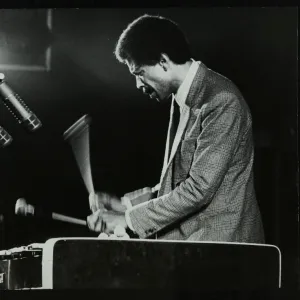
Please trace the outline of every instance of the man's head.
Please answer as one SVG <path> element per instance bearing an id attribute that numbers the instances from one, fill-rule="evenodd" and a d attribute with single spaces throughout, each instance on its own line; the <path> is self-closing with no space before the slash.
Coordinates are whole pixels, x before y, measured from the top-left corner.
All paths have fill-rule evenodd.
<path id="1" fill-rule="evenodd" d="M 171 94 L 176 92 L 181 82 L 181 71 L 186 64 L 190 61 L 191 55 L 188 43 L 185 36 L 176 23 L 168 19 L 158 16 L 145 15 L 133 21 L 122 33 L 116 45 L 115 54 L 118 60 L 123 63 L 127 64 L 131 73 L 136 77 L 137 88 L 141 89 L 144 93 L 149 94 L 151 98 L 161 101 L 168 98 Z"/>

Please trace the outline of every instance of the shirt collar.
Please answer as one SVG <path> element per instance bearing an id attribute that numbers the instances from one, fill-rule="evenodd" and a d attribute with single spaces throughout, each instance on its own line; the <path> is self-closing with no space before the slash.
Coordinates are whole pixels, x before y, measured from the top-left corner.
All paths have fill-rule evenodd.
<path id="1" fill-rule="evenodd" d="M 178 105 L 182 108 L 186 102 L 186 99 L 190 89 L 191 85 L 196 74 L 198 70 L 198 68 L 201 62 L 200 61 L 196 61 L 193 59 L 192 58 L 192 63 L 184 80 L 177 91 L 178 92 L 174 95 L 173 93 L 173 99 L 174 97 Z"/>

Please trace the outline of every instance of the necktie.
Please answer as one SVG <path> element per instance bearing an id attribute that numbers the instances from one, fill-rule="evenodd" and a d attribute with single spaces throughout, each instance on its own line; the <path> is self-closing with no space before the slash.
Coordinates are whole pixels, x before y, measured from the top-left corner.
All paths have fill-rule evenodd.
<path id="1" fill-rule="evenodd" d="M 168 160 L 169 162 L 174 139 L 176 134 L 180 119 L 180 108 L 176 101 L 174 99 L 173 104 L 173 112 L 171 126 L 170 130 L 169 147 Z"/>

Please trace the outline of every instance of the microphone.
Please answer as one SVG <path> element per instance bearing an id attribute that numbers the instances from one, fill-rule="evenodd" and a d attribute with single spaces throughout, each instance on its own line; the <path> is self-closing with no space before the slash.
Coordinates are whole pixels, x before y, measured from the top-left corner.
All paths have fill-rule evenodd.
<path id="1" fill-rule="evenodd" d="M 16 215 L 29 216 L 33 216 L 43 218 L 48 218 L 65 222 L 75 224 L 86 226 L 87 222 L 84 220 L 79 219 L 67 216 L 53 212 L 47 212 L 42 210 L 42 209 L 35 207 L 32 205 L 27 203 L 27 201 L 23 198 L 21 198 L 17 200 L 15 207 L 15 213 Z"/>
<path id="2" fill-rule="evenodd" d="M 37 117 L 26 105 L 19 96 L 18 94 L 14 93 L 12 89 L 9 86 L 4 80 L 4 74 L 0 72 L 0 97 L 3 100 L 4 104 L 21 125 L 22 124 L 28 130 L 32 132 L 36 130 L 42 126 L 41 121 Z"/>
<path id="3" fill-rule="evenodd" d="M 0 147 L 4 147 L 7 146 L 11 143 L 13 139 L 9 133 L 2 127 L 0 125 Z"/>

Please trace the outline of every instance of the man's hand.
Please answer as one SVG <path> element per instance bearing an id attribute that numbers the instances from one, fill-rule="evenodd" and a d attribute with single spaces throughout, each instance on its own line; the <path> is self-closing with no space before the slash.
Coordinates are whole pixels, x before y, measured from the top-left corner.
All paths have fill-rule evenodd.
<path id="1" fill-rule="evenodd" d="M 127 225 L 125 217 L 125 213 L 121 213 L 112 211 L 108 211 L 103 214 L 103 227 L 102 231 L 108 234 L 113 234 L 115 230 L 116 227 L 119 226 L 123 227 L 125 230 L 127 227 Z"/>
<path id="2" fill-rule="evenodd" d="M 127 225 L 125 217 L 125 213 L 118 212 L 112 211 L 108 211 L 98 210 L 91 215 L 87 217 L 87 219 L 88 227 L 92 230 L 96 232 L 103 232 L 107 234 L 113 234 L 115 229 L 118 225 L 126 229 Z"/>
<path id="3" fill-rule="evenodd" d="M 124 213 L 126 209 L 126 207 L 125 206 L 121 204 L 121 200 L 117 197 L 113 195 L 107 194 L 109 193 L 99 192 L 94 192 L 96 193 L 91 193 L 89 196 L 89 200 L 90 208 L 93 213 L 99 210 L 104 210 L 102 209 L 117 211 L 115 212 L 120 212 Z"/>
<path id="4" fill-rule="evenodd" d="M 125 204 L 130 202 L 130 203 L 132 206 L 137 205 L 141 203 L 146 202 L 153 198 L 154 198 L 155 192 L 152 192 L 152 188 L 148 187 L 144 187 L 146 188 L 139 189 L 129 193 L 126 193 L 123 197 L 123 203 Z"/>
<path id="5" fill-rule="evenodd" d="M 153 195 L 152 190 L 152 188 L 148 187 L 144 187 L 146 188 L 139 189 L 129 193 L 124 194 L 124 196 L 122 197 L 128 198 L 130 200 L 137 199 L 135 198 L 142 197 L 141 202 L 147 201 L 151 199 Z"/>
<path id="6" fill-rule="evenodd" d="M 92 214 L 87 217 L 87 224 L 90 230 L 97 232 L 102 232 L 103 223 L 102 220 L 102 216 L 104 212 L 104 211 L 99 209 Z"/>

